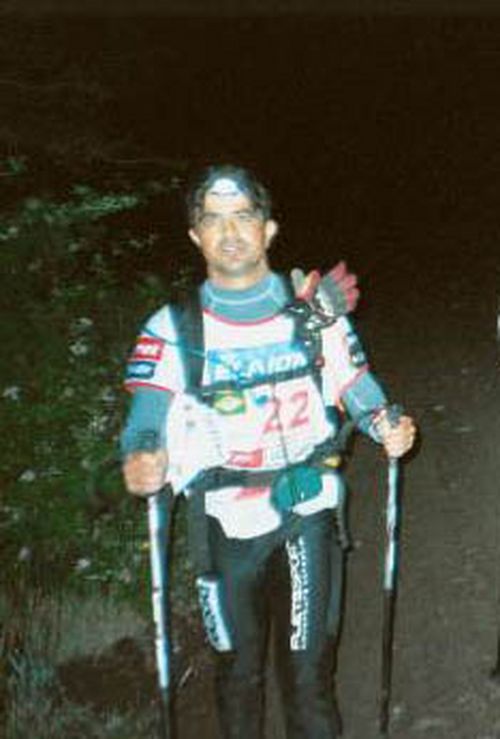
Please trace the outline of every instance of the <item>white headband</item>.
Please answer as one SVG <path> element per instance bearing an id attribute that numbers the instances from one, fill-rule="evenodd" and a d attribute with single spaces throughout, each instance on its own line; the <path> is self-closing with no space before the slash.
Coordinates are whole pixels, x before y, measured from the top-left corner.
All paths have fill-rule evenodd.
<path id="1" fill-rule="evenodd" d="M 221 177 L 214 181 L 208 192 L 213 195 L 227 197 L 235 197 L 244 194 L 242 190 L 234 180 L 226 177 Z"/>

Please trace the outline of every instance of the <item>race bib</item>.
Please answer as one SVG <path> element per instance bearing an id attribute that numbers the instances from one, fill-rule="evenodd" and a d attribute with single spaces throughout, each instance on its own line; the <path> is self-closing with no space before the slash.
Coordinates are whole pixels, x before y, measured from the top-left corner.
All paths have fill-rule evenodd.
<path id="1" fill-rule="evenodd" d="M 221 422 L 219 414 L 213 409 L 202 403 L 192 396 L 180 393 L 175 396 L 168 413 L 166 438 L 168 447 L 169 463 L 167 479 L 177 494 L 186 488 L 189 484 L 201 471 L 224 464 L 229 456 L 229 446 L 226 439 L 224 426 Z"/>

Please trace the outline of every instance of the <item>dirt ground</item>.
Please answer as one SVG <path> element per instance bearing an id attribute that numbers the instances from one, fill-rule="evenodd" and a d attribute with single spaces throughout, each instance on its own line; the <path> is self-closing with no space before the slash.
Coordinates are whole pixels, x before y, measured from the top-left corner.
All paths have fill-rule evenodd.
<path id="1" fill-rule="evenodd" d="M 494 298 L 494 271 L 488 272 L 487 261 L 475 260 L 471 252 L 435 261 L 430 256 L 417 266 L 397 267 L 403 289 L 401 299 L 390 310 L 390 296 L 369 327 L 374 343 L 375 366 L 394 393 L 417 418 L 421 432 L 421 444 L 415 457 L 405 467 L 400 586 L 394 647 L 393 696 L 391 706 L 391 736 L 399 739 L 423 736 L 435 739 L 491 739 L 500 737 L 500 689 L 488 679 L 495 655 L 499 610 L 497 457 L 495 450 L 498 440 L 497 388 L 495 383 Z M 364 739 L 375 735 L 379 693 L 381 608 L 380 589 L 385 463 L 364 444 L 359 446 L 350 473 L 352 492 L 351 525 L 356 547 L 350 558 L 345 623 L 338 674 L 341 705 L 348 739 Z"/>
<path id="2" fill-rule="evenodd" d="M 496 449 L 499 437 L 497 408 L 494 270 L 486 255 L 478 260 L 466 243 L 453 259 L 445 254 L 434 256 L 431 248 L 424 261 L 392 258 L 383 282 L 365 285 L 372 308 L 361 313 L 361 330 L 369 339 L 374 367 L 391 391 L 417 419 L 420 430 L 419 449 L 404 468 L 400 582 L 394 643 L 393 691 L 390 707 L 390 736 L 396 739 L 500 739 L 500 686 L 488 678 L 495 661 L 500 607 L 498 468 Z M 346 739 L 369 739 L 378 735 L 381 657 L 382 596 L 381 592 L 387 462 L 370 441 L 358 440 L 347 472 L 350 485 L 350 527 L 354 546 L 348 560 L 344 625 L 338 660 L 338 694 Z M 211 690 L 211 659 L 197 625 L 174 621 L 178 686 L 176 712 L 179 738 L 217 736 Z M 135 676 L 122 685 L 131 702 L 151 700 L 154 689 L 151 659 L 138 672 L 137 653 L 125 644 L 120 659 L 112 667 Z M 270 679 L 268 739 L 284 738 L 272 679 Z M 82 665 L 72 675 L 82 681 Z"/>

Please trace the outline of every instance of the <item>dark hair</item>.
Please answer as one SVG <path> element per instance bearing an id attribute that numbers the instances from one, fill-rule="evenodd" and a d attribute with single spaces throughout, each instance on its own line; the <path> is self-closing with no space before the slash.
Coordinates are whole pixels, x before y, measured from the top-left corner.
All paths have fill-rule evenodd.
<path id="1" fill-rule="evenodd" d="M 252 203 L 254 208 L 260 212 L 265 220 L 270 219 L 272 205 L 270 194 L 264 185 L 247 169 L 229 164 L 207 166 L 193 179 L 188 187 L 186 198 L 188 221 L 191 226 L 196 224 L 199 214 L 203 207 L 203 202 L 206 194 L 217 179 L 226 178 L 235 182 Z"/>

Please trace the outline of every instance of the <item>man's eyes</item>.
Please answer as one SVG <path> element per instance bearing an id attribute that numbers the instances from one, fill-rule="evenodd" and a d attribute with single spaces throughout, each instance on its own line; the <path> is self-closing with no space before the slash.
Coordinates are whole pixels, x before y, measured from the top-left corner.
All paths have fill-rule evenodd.
<path id="1" fill-rule="evenodd" d="M 204 213 L 200 218 L 200 224 L 205 227 L 211 226 L 216 224 L 219 220 L 220 218 L 221 217 L 216 214 L 208 213 Z"/>
<path id="2" fill-rule="evenodd" d="M 205 213 L 200 216 L 200 224 L 204 227 L 212 227 L 223 223 L 224 221 L 232 219 L 242 224 L 249 224 L 254 222 L 259 219 L 259 213 L 256 211 L 240 211 L 227 216 L 215 213 Z"/>
<path id="3" fill-rule="evenodd" d="M 258 219 L 258 215 L 256 211 L 243 211 L 236 214 L 236 218 L 241 222 L 245 223 L 250 222 L 252 222 Z"/>

